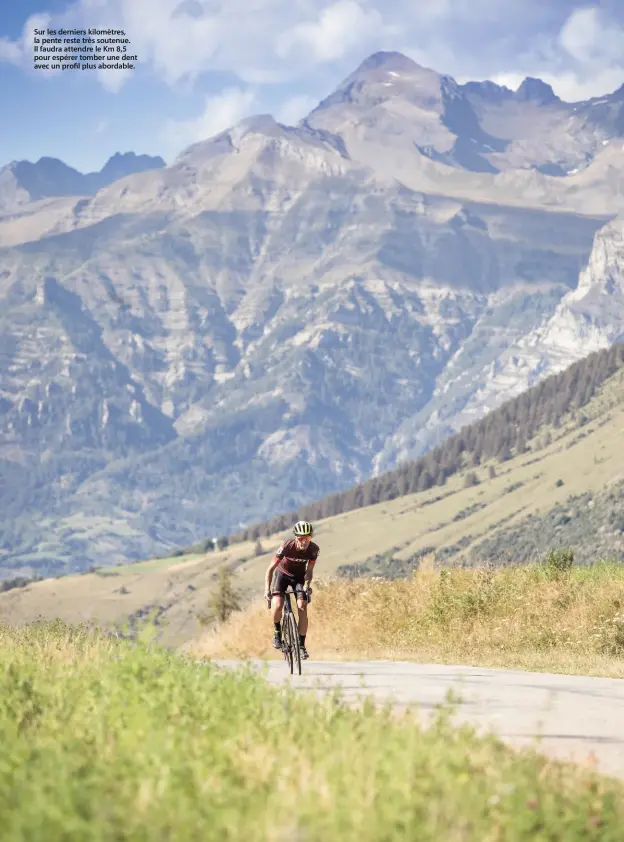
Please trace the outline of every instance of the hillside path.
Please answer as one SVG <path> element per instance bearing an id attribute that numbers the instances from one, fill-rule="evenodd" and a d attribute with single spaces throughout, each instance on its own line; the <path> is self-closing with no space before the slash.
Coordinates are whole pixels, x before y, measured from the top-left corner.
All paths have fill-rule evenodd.
<path id="1" fill-rule="evenodd" d="M 550 674 L 486 668 L 392 661 L 304 661 L 302 676 L 289 676 L 284 661 L 257 661 L 249 662 L 265 672 L 268 682 L 279 685 L 285 682 L 303 692 L 324 692 L 341 686 L 345 700 L 355 704 L 364 694 L 381 703 L 392 701 L 397 709 L 418 708 L 425 722 L 435 707 L 443 702 L 451 689 L 462 698 L 454 716 L 454 722 L 467 721 L 482 731 L 491 731 L 513 746 L 527 746 L 539 739 L 538 750 L 553 757 L 594 764 L 599 771 L 624 778 L 624 679 L 618 679 Z M 231 667 L 241 663 L 236 661 L 215 661 L 221 665 Z"/>

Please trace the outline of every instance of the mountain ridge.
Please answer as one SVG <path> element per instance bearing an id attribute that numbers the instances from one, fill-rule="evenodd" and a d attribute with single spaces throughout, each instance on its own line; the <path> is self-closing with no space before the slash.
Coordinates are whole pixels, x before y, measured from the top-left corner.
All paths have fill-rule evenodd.
<path id="1" fill-rule="evenodd" d="M 9 180 L 13 180 L 15 193 L 28 195 L 26 201 L 32 201 L 69 196 L 80 196 L 93 195 L 100 189 L 120 179 L 132 174 L 166 166 L 165 162 L 160 156 L 138 155 L 133 152 L 121 153 L 117 152 L 109 158 L 100 170 L 84 174 L 69 166 L 59 159 L 43 156 L 35 163 L 25 160 L 14 161 L 0 168 L 0 212 L 3 208 L 3 187 Z M 10 203 L 5 203 L 5 210 L 11 207 Z"/>

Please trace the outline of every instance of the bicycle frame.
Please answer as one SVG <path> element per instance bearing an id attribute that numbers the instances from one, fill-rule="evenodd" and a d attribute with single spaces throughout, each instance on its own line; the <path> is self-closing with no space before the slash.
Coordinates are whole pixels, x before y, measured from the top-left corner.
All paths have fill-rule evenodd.
<path id="1" fill-rule="evenodd" d="M 296 665 L 298 674 L 301 675 L 301 658 L 298 623 L 295 618 L 290 599 L 290 595 L 298 596 L 290 585 L 284 595 L 284 603 L 281 624 L 282 652 L 292 675 Z M 272 600 L 270 596 L 267 599 L 268 607 L 271 607 Z M 306 593 L 306 597 L 308 604 L 310 601 L 310 595 Z"/>

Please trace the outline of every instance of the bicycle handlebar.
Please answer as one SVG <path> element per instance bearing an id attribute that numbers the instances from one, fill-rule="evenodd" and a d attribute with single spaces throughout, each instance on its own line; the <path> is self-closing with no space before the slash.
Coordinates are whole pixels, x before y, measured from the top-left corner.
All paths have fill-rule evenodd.
<path id="1" fill-rule="evenodd" d="M 311 601 L 312 593 L 311 588 L 308 587 L 303 590 L 306 595 L 306 600 L 309 604 Z M 285 594 L 297 595 L 297 592 L 293 590 L 292 586 L 290 585 L 286 588 Z M 271 607 L 272 597 L 270 594 L 266 596 L 267 606 L 270 610 Z"/>

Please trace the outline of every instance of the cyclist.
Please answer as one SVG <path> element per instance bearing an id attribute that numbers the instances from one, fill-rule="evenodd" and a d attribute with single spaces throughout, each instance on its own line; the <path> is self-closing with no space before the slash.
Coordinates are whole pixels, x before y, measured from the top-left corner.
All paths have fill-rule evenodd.
<path id="1" fill-rule="evenodd" d="M 319 546 L 312 541 L 313 527 L 308 521 L 298 521 L 293 528 L 294 537 L 287 540 L 279 547 L 266 571 L 266 597 L 270 602 L 274 627 L 273 647 L 279 650 L 282 645 L 280 621 L 281 621 L 286 588 L 291 585 L 295 592 L 298 610 L 298 626 L 301 655 L 304 660 L 310 657 L 306 649 L 305 642 L 308 626 L 307 603 L 312 590 L 310 586 L 313 576 L 313 571 L 319 552 Z"/>

